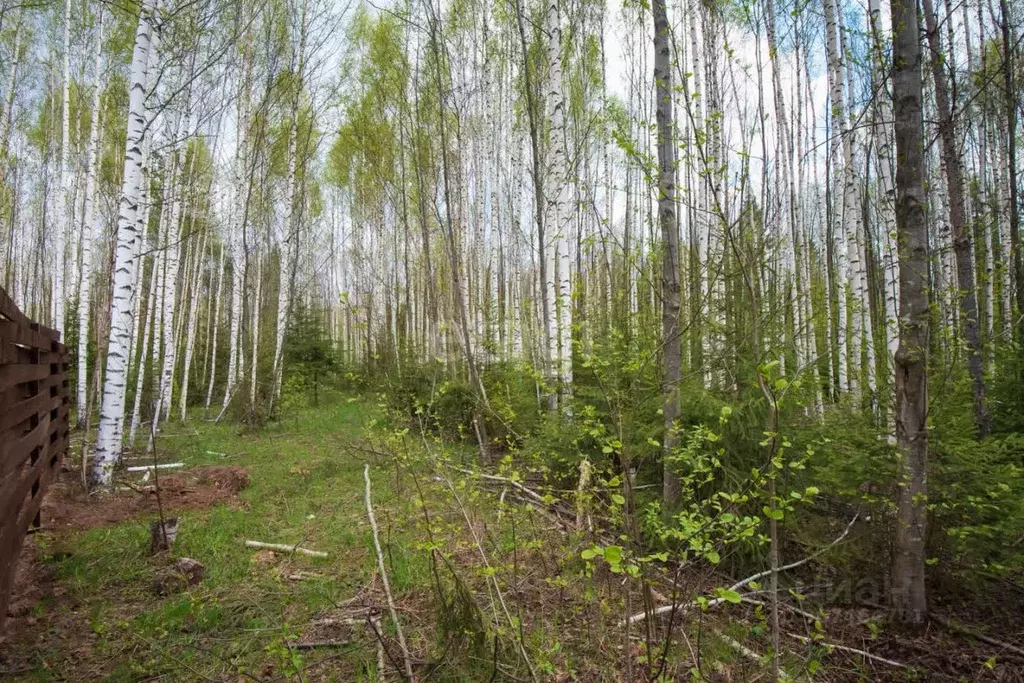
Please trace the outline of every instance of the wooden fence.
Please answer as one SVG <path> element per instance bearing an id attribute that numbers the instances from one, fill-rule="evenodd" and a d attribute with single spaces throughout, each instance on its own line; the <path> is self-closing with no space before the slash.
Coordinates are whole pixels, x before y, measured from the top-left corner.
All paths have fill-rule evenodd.
<path id="1" fill-rule="evenodd" d="M 18 309 L 5 291 L 0 287 L 0 627 L 6 618 L 8 602 L 23 542 L 30 525 L 39 526 L 40 507 L 44 494 L 57 475 L 62 457 L 69 445 L 69 384 L 67 375 L 68 361 L 66 348 L 59 340 L 59 333 L 31 321 Z"/>

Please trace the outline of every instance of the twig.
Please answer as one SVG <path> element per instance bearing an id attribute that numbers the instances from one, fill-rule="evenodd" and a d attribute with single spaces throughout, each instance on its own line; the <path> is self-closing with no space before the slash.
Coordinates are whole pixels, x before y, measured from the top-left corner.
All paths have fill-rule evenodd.
<path id="1" fill-rule="evenodd" d="M 784 603 L 779 603 L 780 607 L 811 621 L 817 621 L 822 618 L 806 611 Z M 767 603 L 744 596 L 740 598 L 743 603 L 750 604 L 757 606 L 766 607 Z"/>
<path id="2" fill-rule="evenodd" d="M 395 625 L 400 647 L 403 655 L 405 672 L 407 680 L 411 682 L 415 680 L 412 667 L 411 659 L 395 606 L 389 583 L 379 539 L 379 532 L 372 505 L 371 494 L 371 483 L 368 463 L 364 467 L 365 491 L 365 498 L 368 518 L 371 526 L 378 567 L 380 573 L 390 615 Z"/>
<path id="3" fill-rule="evenodd" d="M 785 634 L 804 643 L 810 643 L 817 644 L 822 646 L 855 654 L 895 667 L 908 669 L 913 668 L 906 664 L 887 659 L 863 650 L 820 640 L 816 641 L 808 637 L 788 632 Z"/>
<path id="4" fill-rule="evenodd" d="M 160 493 L 158 469 L 154 469 L 154 485 L 153 490 L 156 497 L 160 528 L 163 540 L 163 546 L 169 553 L 171 549 L 167 534 L 166 522 L 162 502 L 162 497 Z M 154 415 L 151 426 L 150 440 L 152 447 L 152 455 L 154 467 L 158 466 L 157 465 L 156 430 L 157 419 L 159 415 L 159 403 L 158 408 Z"/>
<path id="5" fill-rule="evenodd" d="M 312 621 L 311 623 L 315 626 L 333 626 L 337 625 L 356 626 L 361 626 L 366 624 L 366 619 L 353 617 L 345 618 L 335 618 L 329 617 Z"/>
<path id="6" fill-rule="evenodd" d="M 297 546 L 291 546 L 283 544 L 267 543 L 245 539 L 244 544 L 246 547 L 258 549 L 267 549 L 276 551 L 302 554 L 312 557 L 327 558 L 329 554 L 325 552 L 312 550 Z"/>
<path id="7" fill-rule="evenodd" d="M 511 628 L 516 629 L 516 623 L 511 615 L 496 577 L 496 573 L 493 569 L 488 559 L 482 543 L 462 502 L 449 478 L 438 469 L 438 472 L 455 500 L 464 519 L 468 530 L 473 538 L 474 544 L 481 559 L 487 569 L 491 588 L 497 598 L 497 602 L 505 616 Z M 521 637 L 517 637 L 516 641 L 522 658 L 530 674 L 531 680 L 537 681 L 538 679 Z M 473 475 L 473 472 L 454 467 L 452 468 Z M 497 607 L 495 607 L 495 619 L 498 620 Z M 509 484 L 519 485 L 511 480 L 507 480 Z M 494 475 L 482 475 L 491 479 Z M 502 477 L 498 477 L 499 480 L 506 480 Z"/>
<path id="8" fill-rule="evenodd" d="M 778 568 L 779 572 L 786 571 L 803 565 L 818 557 L 842 541 L 849 533 L 853 525 L 859 517 L 859 512 L 850 520 L 842 534 L 835 539 L 829 544 L 808 556 L 802 559 Z M 770 569 L 752 575 L 733 584 L 728 590 L 733 592 L 771 573 Z M 647 613 L 641 612 L 631 616 L 620 622 L 619 626 L 622 627 L 628 624 L 640 622 L 647 618 Z M 650 616 L 656 616 L 671 612 L 679 607 L 674 603 L 670 605 L 665 605 L 654 610 Z M 707 601 L 707 607 L 719 606 L 725 599 L 720 597 Z M 698 601 L 689 602 L 685 607 L 698 606 Z"/>
<path id="9" fill-rule="evenodd" d="M 952 631 L 975 638 L 980 641 L 996 647 L 1002 648 L 1021 656 L 1024 656 L 1024 648 L 993 638 L 966 626 L 962 626 L 944 618 L 933 614 L 930 619 L 932 619 L 946 628 Z"/>
<path id="10" fill-rule="evenodd" d="M 302 641 L 289 643 L 288 647 L 299 650 L 309 650 L 321 648 L 330 648 L 346 646 L 352 644 L 352 640 L 334 640 L 330 641 Z"/>
<path id="11" fill-rule="evenodd" d="M 711 629 L 713 634 L 719 639 L 727 645 L 759 665 L 764 665 L 766 657 L 747 647 L 738 641 L 716 629 Z M 789 679 L 783 673 L 784 678 Z"/>
<path id="12" fill-rule="evenodd" d="M 531 489 L 509 478 L 466 469 L 444 462 L 445 466 L 465 474 L 478 477 L 487 480 L 498 482 L 509 485 L 515 488 L 544 505 L 548 504 L 547 500 L 542 496 Z"/>

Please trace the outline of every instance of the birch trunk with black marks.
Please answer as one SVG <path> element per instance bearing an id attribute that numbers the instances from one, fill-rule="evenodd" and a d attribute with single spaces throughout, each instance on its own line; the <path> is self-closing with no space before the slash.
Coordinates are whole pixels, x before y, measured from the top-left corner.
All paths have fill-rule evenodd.
<path id="1" fill-rule="evenodd" d="M 132 299 L 140 236 L 137 225 L 143 149 L 146 135 L 147 69 L 151 53 L 157 53 L 159 38 L 154 28 L 154 21 L 159 10 L 159 0 L 143 0 L 136 32 L 131 69 L 126 147 L 115 251 L 109 339 L 107 347 L 103 394 L 92 475 L 94 485 L 109 487 L 113 470 L 121 455 L 128 366 L 129 362 L 128 349 L 133 323 Z"/>

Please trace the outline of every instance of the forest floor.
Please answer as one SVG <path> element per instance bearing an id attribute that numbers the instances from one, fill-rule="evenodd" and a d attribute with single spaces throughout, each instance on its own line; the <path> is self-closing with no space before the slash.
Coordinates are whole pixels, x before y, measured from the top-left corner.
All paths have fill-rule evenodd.
<path id="1" fill-rule="evenodd" d="M 171 554 L 150 553 L 150 525 L 159 513 L 151 482 L 138 474 L 122 474 L 123 490 L 105 498 L 87 497 L 77 483 L 76 458 L 46 501 L 42 531 L 27 538 L 0 656 L 0 675 L 4 680 L 221 681 L 354 681 L 397 680 L 404 665 L 396 631 L 389 615 L 366 509 L 364 465 L 371 464 L 373 503 L 390 586 L 418 681 L 474 681 L 571 680 L 596 681 L 644 680 L 643 626 L 620 628 L 621 616 L 641 609 L 641 598 L 621 576 L 581 561 L 580 550 L 594 544 L 538 505 L 512 504 L 516 488 L 485 486 L 456 468 L 474 457 L 455 448 L 446 464 L 429 469 L 409 454 L 420 447 L 416 437 L 380 427 L 377 408 L 361 399 L 310 409 L 255 432 L 194 417 L 190 424 L 170 424 L 157 438 L 157 461 L 185 463 L 185 469 L 160 470 L 160 507 L 180 521 Z M 789 633 L 783 667 L 796 677 L 818 680 L 1018 680 L 1018 666 L 995 648 L 940 630 L 910 641 L 881 633 L 877 612 L 860 607 L 830 610 L 824 635 L 794 612 L 784 612 L 783 627 Z M 690 614 L 676 626 L 678 647 L 663 679 L 726 681 L 766 680 L 766 666 L 758 655 L 768 649 L 763 613 L 756 606 L 736 604 L 715 614 Z M 166 584 L 168 564 L 185 556 L 206 565 L 203 579 L 192 586 Z M 244 540 L 299 546 L 327 553 L 326 559 L 245 547 Z M 873 658 L 800 640 L 824 638 L 873 653 Z M 701 585 L 705 577 L 692 579 L 687 591 L 710 592 L 722 579 Z"/>

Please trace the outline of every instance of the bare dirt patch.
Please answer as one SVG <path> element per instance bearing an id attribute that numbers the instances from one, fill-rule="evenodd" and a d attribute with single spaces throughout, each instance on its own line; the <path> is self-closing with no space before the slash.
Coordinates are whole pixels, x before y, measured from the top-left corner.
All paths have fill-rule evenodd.
<path id="1" fill-rule="evenodd" d="M 157 512 L 158 507 L 155 484 L 149 482 L 105 495 L 89 495 L 70 477 L 62 477 L 49 491 L 42 507 L 43 529 L 56 532 L 114 525 L 132 518 Z M 160 501 L 165 511 L 205 509 L 226 502 L 237 501 L 237 494 L 249 484 L 249 474 L 244 468 L 236 466 L 211 466 L 193 468 L 173 474 L 160 474 L 159 479 Z"/>

